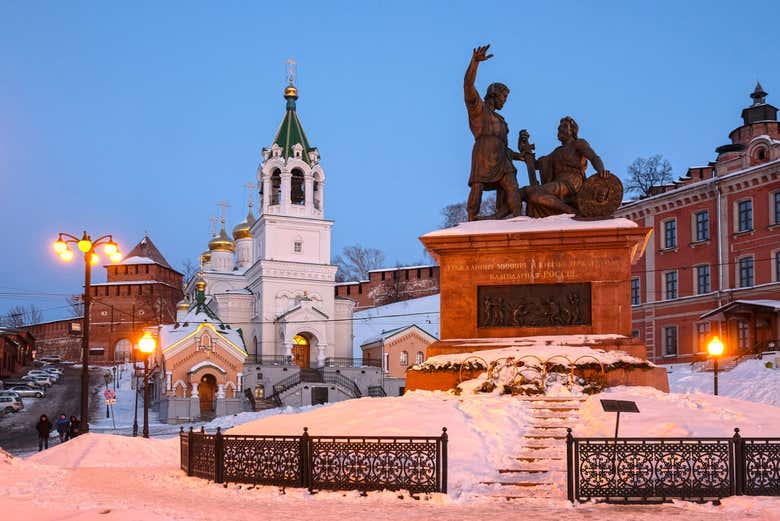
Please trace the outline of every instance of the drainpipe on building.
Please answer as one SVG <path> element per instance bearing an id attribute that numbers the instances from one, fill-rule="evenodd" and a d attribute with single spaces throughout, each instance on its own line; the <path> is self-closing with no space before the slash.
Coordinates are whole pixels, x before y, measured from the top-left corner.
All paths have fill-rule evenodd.
<path id="1" fill-rule="evenodd" d="M 717 301 L 717 307 L 720 308 L 722 304 L 722 293 L 724 277 L 723 274 L 724 265 L 722 256 L 723 254 L 723 226 L 721 210 L 721 205 L 722 191 L 715 171 L 714 183 L 717 195 L 716 203 L 717 223 L 718 228 L 717 241 L 718 280 Z M 718 326 L 719 334 L 723 336 L 722 327 L 722 321 L 718 320 Z M 725 220 L 726 231 L 728 231 L 728 219 Z"/>

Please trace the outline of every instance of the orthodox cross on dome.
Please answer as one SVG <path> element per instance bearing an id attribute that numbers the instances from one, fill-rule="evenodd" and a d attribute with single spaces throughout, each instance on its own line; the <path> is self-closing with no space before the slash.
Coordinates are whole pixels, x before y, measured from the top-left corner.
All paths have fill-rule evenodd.
<path id="1" fill-rule="evenodd" d="M 250 208 L 254 206 L 254 191 L 258 188 L 258 184 L 251 182 L 246 183 L 242 186 L 247 190 L 248 198 L 248 203 Z"/>
<path id="2" fill-rule="evenodd" d="M 222 223 L 226 222 L 226 216 L 227 208 L 229 208 L 232 206 L 225 200 L 223 200 L 216 204 L 219 208 L 220 206 L 221 221 Z"/>
<path id="3" fill-rule="evenodd" d="M 287 73 L 289 85 L 294 85 L 295 76 L 297 63 L 294 58 L 289 58 L 287 61 Z"/>
<path id="4" fill-rule="evenodd" d="M 217 225 L 219 222 L 219 218 L 215 216 L 211 216 L 209 218 L 212 237 L 217 235 Z"/>

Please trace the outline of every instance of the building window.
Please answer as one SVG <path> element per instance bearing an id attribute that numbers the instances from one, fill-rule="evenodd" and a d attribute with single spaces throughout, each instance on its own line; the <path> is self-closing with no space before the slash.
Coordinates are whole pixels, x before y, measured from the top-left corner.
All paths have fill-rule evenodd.
<path id="1" fill-rule="evenodd" d="M 774 221 L 775 224 L 780 224 L 780 191 L 773 193 Z"/>
<path id="2" fill-rule="evenodd" d="M 707 344 L 710 332 L 710 323 L 708 322 L 696 323 L 696 344 L 698 352 L 705 352 L 707 348 Z"/>
<path id="3" fill-rule="evenodd" d="M 640 338 L 640 330 L 632 330 L 631 335 L 634 338 Z"/>
<path id="4" fill-rule="evenodd" d="M 295 241 L 294 244 L 294 252 L 297 253 L 301 253 L 302 251 L 302 242 L 300 241 Z"/>
<path id="5" fill-rule="evenodd" d="M 753 256 L 749 257 L 744 257 L 739 260 L 739 287 L 749 287 L 754 285 L 754 267 Z"/>
<path id="6" fill-rule="evenodd" d="M 400 365 L 403 366 L 407 366 L 409 361 L 408 358 L 408 352 L 406 351 L 402 351 L 400 355 Z"/>
<path id="7" fill-rule="evenodd" d="M 743 232 L 753 230 L 753 217 L 752 200 L 747 200 L 739 201 L 737 206 L 738 228 L 738 232 Z"/>
<path id="8" fill-rule="evenodd" d="M 672 326 L 663 328 L 664 336 L 663 334 L 664 342 L 664 356 L 677 356 L 677 326 Z"/>
<path id="9" fill-rule="evenodd" d="M 672 271 L 664 274 L 665 280 L 665 300 L 677 298 L 678 294 L 678 280 L 676 271 Z"/>
<path id="10" fill-rule="evenodd" d="M 424 361 L 424 356 L 423 352 L 419 351 L 416 354 L 415 360 L 415 364 L 418 365 L 422 364 Z"/>
<path id="11" fill-rule="evenodd" d="M 710 275 L 710 265 L 702 265 L 696 267 L 696 294 L 703 294 L 711 292 Z"/>
<path id="12" fill-rule="evenodd" d="M 780 281 L 780 250 L 779 250 L 775 252 L 775 276 L 774 280 L 777 281 L 775 282 Z"/>
<path id="13" fill-rule="evenodd" d="M 749 341 L 750 333 L 749 326 L 748 322 L 744 320 L 740 320 L 737 324 L 737 330 L 738 348 L 741 350 L 747 350 L 749 346 Z"/>
<path id="14" fill-rule="evenodd" d="M 304 175 L 303 172 L 297 169 L 292 170 L 291 183 L 290 202 L 294 205 L 305 205 Z"/>
<path id="15" fill-rule="evenodd" d="M 695 234 L 696 242 L 700 242 L 709 240 L 709 214 L 708 210 L 703 210 L 695 214 L 695 226 L 696 224 Z"/>
<path id="16" fill-rule="evenodd" d="M 670 219 L 664 222 L 664 249 L 672 249 L 677 246 L 676 225 L 676 219 Z"/>
<path id="17" fill-rule="evenodd" d="M 640 280 L 637 276 L 631 279 L 631 306 L 637 306 L 641 304 L 640 285 Z"/>
<path id="18" fill-rule="evenodd" d="M 271 176 L 271 184 L 270 205 L 279 205 L 281 200 L 281 177 L 279 169 L 275 170 Z"/>

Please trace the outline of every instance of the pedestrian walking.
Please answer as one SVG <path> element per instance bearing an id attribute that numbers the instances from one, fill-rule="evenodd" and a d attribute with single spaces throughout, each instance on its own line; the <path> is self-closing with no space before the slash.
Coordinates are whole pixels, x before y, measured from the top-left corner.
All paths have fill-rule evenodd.
<path id="1" fill-rule="evenodd" d="M 45 414 L 40 416 L 39 421 L 35 427 L 38 433 L 38 440 L 39 452 L 44 448 L 48 449 L 48 444 L 49 436 L 53 428 L 53 427 L 47 416 Z"/>
<path id="2" fill-rule="evenodd" d="M 69 433 L 68 435 L 70 440 L 80 434 L 80 420 L 74 416 L 70 416 L 70 422 Z"/>
<path id="3" fill-rule="evenodd" d="M 70 421 L 63 412 L 55 422 L 55 427 L 59 435 L 60 441 L 61 443 L 67 441 L 70 428 Z"/>

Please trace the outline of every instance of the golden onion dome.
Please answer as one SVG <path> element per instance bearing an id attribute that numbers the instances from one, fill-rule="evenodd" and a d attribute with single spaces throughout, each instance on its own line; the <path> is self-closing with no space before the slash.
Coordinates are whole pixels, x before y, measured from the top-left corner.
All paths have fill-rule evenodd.
<path id="1" fill-rule="evenodd" d="M 284 92 L 284 96 L 287 97 L 296 97 L 298 96 L 298 92 L 296 87 L 291 83 L 285 88 Z"/>
<path id="2" fill-rule="evenodd" d="M 206 282 L 204 278 L 203 279 L 202 274 L 198 274 L 198 276 L 195 283 L 196 290 L 202 292 L 205 290 L 206 286 Z"/>
<path id="3" fill-rule="evenodd" d="M 202 263 L 206 263 L 210 262 L 211 258 L 211 250 L 207 250 L 202 253 L 201 252 L 200 258 Z"/>
<path id="4" fill-rule="evenodd" d="M 250 203 L 248 214 L 245 220 L 238 224 L 234 227 L 232 232 L 234 240 L 247 239 L 252 239 L 251 228 L 255 221 L 256 220 L 253 214 L 252 209 L 252 204 Z"/>
<path id="5" fill-rule="evenodd" d="M 185 298 L 178 302 L 176 307 L 178 312 L 179 311 L 188 311 L 190 306 L 190 305 L 189 301 Z"/>
<path id="6" fill-rule="evenodd" d="M 223 219 L 221 230 L 219 234 L 211 239 L 208 244 L 209 250 L 212 252 L 216 251 L 220 251 L 235 252 L 235 244 L 233 240 L 229 237 L 225 230 L 224 223 Z"/>

